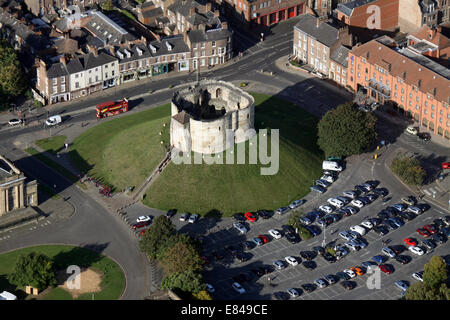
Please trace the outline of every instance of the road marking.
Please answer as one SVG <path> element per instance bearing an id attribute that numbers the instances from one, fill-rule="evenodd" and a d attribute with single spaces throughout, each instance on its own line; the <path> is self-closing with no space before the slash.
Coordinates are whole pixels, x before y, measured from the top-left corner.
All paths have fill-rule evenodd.
<path id="1" fill-rule="evenodd" d="M 423 190 L 424 192 L 425 193 L 429 196 L 433 195 L 426 189 Z"/>

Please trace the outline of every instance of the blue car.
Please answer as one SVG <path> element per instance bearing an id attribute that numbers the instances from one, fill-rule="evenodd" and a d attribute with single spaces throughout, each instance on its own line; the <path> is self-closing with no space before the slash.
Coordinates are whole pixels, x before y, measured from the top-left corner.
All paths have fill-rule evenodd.
<path id="1" fill-rule="evenodd" d="M 397 218 L 389 218 L 389 220 L 393 222 L 397 227 L 400 227 L 404 225 L 404 223 L 401 219 Z"/>
<path id="2" fill-rule="evenodd" d="M 313 185 L 315 186 L 311 186 L 310 189 L 312 191 L 314 191 L 320 193 L 325 193 L 327 189 L 322 187 L 318 185 Z"/>
<path id="3" fill-rule="evenodd" d="M 325 215 L 325 213 L 321 211 L 312 211 L 308 213 L 307 212 L 307 216 L 313 218 L 313 220 L 315 220 L 319 219 Z"/>
<path id="4" fill-rule="evenodd" d="M 318 227 L 312 226 L 305 226 L 306 229 L 314 236 L 316 236 L 320 234 L 320 229 L 316 228 Z"/>
<path id="5" fill-rule="evenodd" d="M 381 264 L 385 262 L 388 258 L 386 256 L 382 255 L 379 255 L 372 257 L 372 260 L 378 263 L 379 264 Z"/>

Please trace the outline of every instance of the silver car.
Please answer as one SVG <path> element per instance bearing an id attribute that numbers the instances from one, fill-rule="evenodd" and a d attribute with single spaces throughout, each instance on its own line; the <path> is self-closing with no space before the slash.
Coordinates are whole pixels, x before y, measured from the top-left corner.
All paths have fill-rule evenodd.
<path id="1" fill-rule="evenodd" d="M 423 275 L 424 271 L 419 271 L 421 272 L 416 272 L 412 274 L 412 277 L 416 280 L 423 282 Z"/>
<path id="2" fill-rule="evenodd" d="M 387 247 L 383 247 L 381 251 L 385 254 L 392 258 L 396 257 L 396 253 L 391 249 Z"/>
<path id="3" fill-rule="evenodd" d="M 286 265 L 283 261 L 279 260 L 278 260 L 273 263 L 273 264 L 277 270 L 281 270 L 285 268 L 286 266 Z"/>
<path id="4" fill-rule="evenodd" d="M 285 291 L 293 298 L 295 298 L 299 296 L 299 292 L 295 289 L 294 288 L 290 288 Z"/>
<path id="5" fill-rule="evenodd" d="M 235 228 L 242 234 L 246 233 L 248 231 L 247 228 L 241 223 L 237 222 L 233 224 L 234 228 Z"/>
<path id="6" fill-rule="evenodd" d="M 359 195 L 354 191 L 345 191 L 344 190 L 343 195 L 352 199 L 356 198 Z"/>
<path id="7" fill-rule="evenodd" d="M 328 284 L 324 279 L 320 278 L 316 280 L 315 279 L 314 284 L 315 284 L 320 288 L 325 288 Z"/>
<path id="8" fill-rule="evenodd" d="M 395 285 L 400 289 L 403 291 L 405 291 L 409 288 L 409 284 L 405 281 L 401 280 L 397 281 L 395 281 Z"/>

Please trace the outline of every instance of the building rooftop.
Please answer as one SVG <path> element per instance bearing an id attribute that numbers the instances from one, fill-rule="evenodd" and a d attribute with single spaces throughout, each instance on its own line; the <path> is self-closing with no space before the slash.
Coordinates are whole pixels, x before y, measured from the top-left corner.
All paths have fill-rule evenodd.
<path id="1" fill-rule="evenodd" d="M 337 49 L 332 51 L 330 56 L 330 60 L 331 59 L 336 62 L 345 67 L 348 67 L 348 54 L 350 51 L 350 49 L 342 45 L 340 45 Z"/>
<path id="2" fill-rule="evenodd" d="M 342 12 L 343 13 L 348 16 L 351 16 L 353 12 L 353 9 L 358 7 L 363 6 L 372 2 L 376 1 L 378 0 L 355 0 L 345 3 L 339 3 L 337 6 L 337 10 Z"/>
<path id="3" fill-rule="evenodd" d="M 213 29 L 205 31 L 201 30 L 192 30 L 188 32 L 188 38 L 190 39 L 191 43 L 195 43 L 213 41 L 221 40 L 231 36 L 232 32 L 231 31 L 227 29 L 220 28 L 218 29 Z"/>
<path id="4" fill-rule="evenodd" d="M 299 22 L 294 26 L 299 30 L 307 34 L 311 37 L 323 44 L 329 47 L 333 45 L 338 40 L 339 31 L 338 33 L 338 28 L 333 26 L 327 22 L 324 22 L 317 26 L 317 19 L 315 16 L 308 14 L 304 14 L 300 16 Z"/>

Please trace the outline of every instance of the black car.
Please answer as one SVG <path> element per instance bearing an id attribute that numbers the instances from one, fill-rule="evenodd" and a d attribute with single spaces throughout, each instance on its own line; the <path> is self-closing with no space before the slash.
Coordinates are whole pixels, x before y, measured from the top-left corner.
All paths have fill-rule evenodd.
<path id="1" fill-rule="evenodd" d="M 447 236 L 446 238 L 445 234 L 439 233 L 434 234 L 431 238 L 434 241 L 440 244 L 442 244 L 446 242 L 447 240 Z M 443 228 L 446 229 L 448 228 Z"/>
<path id="2" fill-rule="evenodd" d="M 167 211 L 166 216 L 166 217 L 170 218 L 174 216 L 176 214 L 177 210 L 178 209 L 171 209 Z"/>
<path id="3" fill-rule="evenodd" d="M 435 242 L 429 239 L 425 239 L 427 240 L 423 240 L 422 243 L 427 249 L 432 250 L 435 248 L 436 248 L 436 244 L 434 243 Z"/>
<path id="4" fill-rule="evenodd" d="M 339 279 L 341 279 L 345 281 L 350 279 L 350 277 L 347 273 L 343 272 L 337 272 L 336 275 Z"/>
<path id="5" fill-rule="evenodd" d="M 265 273 L 265 274 L 269 274 L 273 272 L 275 269 L 276 268 L 272 265 L 265 265 L 262 267 Z"/>
<path id="6" fill-rule="evenodd" d="M 372 228 L 372 230 L 378 234 L 382 236 L 386 235 L 386 233 L 387 235 L 389 231 L 385 226 L 379 225 Z"/>
<path id="7" fill-rule="evenodd" d="M 271 216 L 269 212 L 270 211 L 264 210 L 260 210 L 256 212 L 258 213 L 257 214 L 263 219 L 269 219 Z"/>
<path id="8" fill-rule="evenodd" d="M 384 197 L 388 195 L 389 193 L 389 191 L 385 188 L 377 188 L 372 191 L 372 192 L 378 195 L 379 196 Z"/>
<path id="9" fill-rule="evenodd" d="M 323 247 L 319 246 L 315 246 L 314 248 L 313 246 L 313 249 L 317 254 L 322 255 L 323 255 L 325 251 Z"/>
<path id="10" fill-rule="evenodd" d="M 312 270 L 316 268 L 317 266 L 317 264 L 313 261 L 305 261 L 301 264 L 307 269 L 308 269 Z"/>
<path id="11" fill-rule="evenodd" d="M 444 221 L 442 219 L 438 218 L 438 219 L 433 220 L 433 224 L 439 229 L 445 227 L 446 227 L 446 225 Z"/>
<path id="12" fill-rule="evenodd" d="M 300 286 L 302 287 L 302 288 L 305 292 L 309 293 L 313 292 L 316 288 L 317 287 L 313 284 L 304 284 Z"/>
<path id="13" fill-rule="evenodd" d="M 290 233 L 285 233 L 285 236 L 288 241 L 293 244 L 297 243 L 301 241 L 300 237 L 294 232 L 295 233 L 288 232 Z"/>
<path id="14" fill-rule="evenodd" d="M 416 204 L 416 208 L 417 207 L 423 212 L 421 213 L 425 212 L 431 208 L 432 207 L 428 204 L 426 203 L 422 203 L 420 204 Z"/>
<path id="15" fill-rule="evenodd" d="M 404 265 L 405 264 L 409 263 L 411 261 L 411 257 L 404 255 L 399 255 L 394 258 L 397 262 L 398 262 Z"/>
<path id="16" fill-rule="evenodd" d="M 288 300 L 289 298 L 289 294 L 286 292 L 280 292 L 282 291 L 273 293 L 275 299 L 278 300 Z"/>
<path id="17" fill-rule="evenodd" d="M 261 277 L 265 275 L 265 269 L 261 267 L 259 268 L 253 269 L 251 270 L 256 276 Z"/>
<path id="18" fill-rule="evenodd" d="M 243 213 L 235 213 L 234 215 L 233 213 L 233 217 L 236 221 L 245 222 L 246 220 L 246 219 Z"/>
<path id="19" fill-rule="evenodd" d="M 410 221 L 414 219 L 416 217 L 414 213 L 406 211 L 399 213 L 399 215 L 400 217 L 408 221 Z"/>
<path id="20" fill-rule="evenodd" d="M 321 193 L 321 194 L 326 192 L 327 189 L 318 185 L 313 185 L 315 186 L 311 186 L 310 189 L 311 191 L 315 191 Z"/>
<path id="21" fill-rule="evenodd" d="M 295 229 L 292 226 L 288 225 L 282 225 L 282 230 L 286 233 L 295 233 Z"/>
<path id="22" fill-rule="evenodd" d="M 249 250 L 252 249 L 255 245 L 256 244 L 252 241 L 244 241 L 241 246 L 243 246 L 241 247 L 245 250 Z"/>
<path id="23" fill-rule="evenodd" d="M 214 251 L 213 250 L 212 255 L 216 260 L 221 260 L 225 257 L 224 256 L 223 252 L 219 251 Z"/>
<path id="24" fill-rule="evenodd" d="M 388 213 L 389 217 L 396 217 L 398 215 L 399 211 L 393 207 L 387 207 L 384 211 Z"/>
<path id="25" fill-rule="evenodd" d="M 364 182 L 365 184 L 369 184 L 372 188 L 376 188 L 380 183 L 379 181 L 375 180 L 369 180 Z"/>
<path id="26" fill-rule="evenodd" d="M 323 254 L 323 258 L 330 263 L 332 263 L 336 262 L 336 257 L 329 253 L 330 252 L 326 252 Z"/>
<path id="27" fill-rule="evenodd" d="M 304 259 L 309 261 L 313 259 L 317 254 L 311 251 L 301 251 L 300 254 L 300 256 Z"/>
<path id="28" fill-rule="evenodd" d="M 377 218 L 373 217 L 375 218 L 369 218 L 368 221 L 369 221 L 375 226 L 377 226 L 381 224 L 382 223 L 382 219 Z"/>
<path id="29" fill-rule="evenodd" d="M 394 230 L 398 228 L 398 227 L 395 223 L 390 220 L 387 219 L 383 221 L 383 224 L 390 230 Z"/>
<path id="30" fill-rule="evenodd" d="M 388 212 L 387 212 L 384 210 L 383 210 L 377 214 L 377 217 L 382 220 L 389 218 L 389 216 Z"/>
<path id="31" fill-rule="evenodd" d="M 343 288 L 348 289 L 346 290 L 351 290 L 356 287 L 356 283 L 353 281 L 343 281 L 341 284 Z"/>
<path id="32" fill-rule="evenodd" d="M 356 185 L 354 189 L 358 191 L 360 194 L 364 194 L 368 192 L 367 191 L 364 187 L 360 185 Z"/>
<path id="33" fill-rule="evenodd" d="M 243 262 L 248 261 L 251 257 L 252 255 L 248 253 L 240 252 L 238 252 L 234 255 L 235 257 L 238 261 Z"/>
<path id="34" fill-rule="evenodd" d="M 430 141 L 431 139 L 431 135 L 429 133 L 423 132 L 421 132 L 417 134 L 418 139 L 422 141 Z"/>

